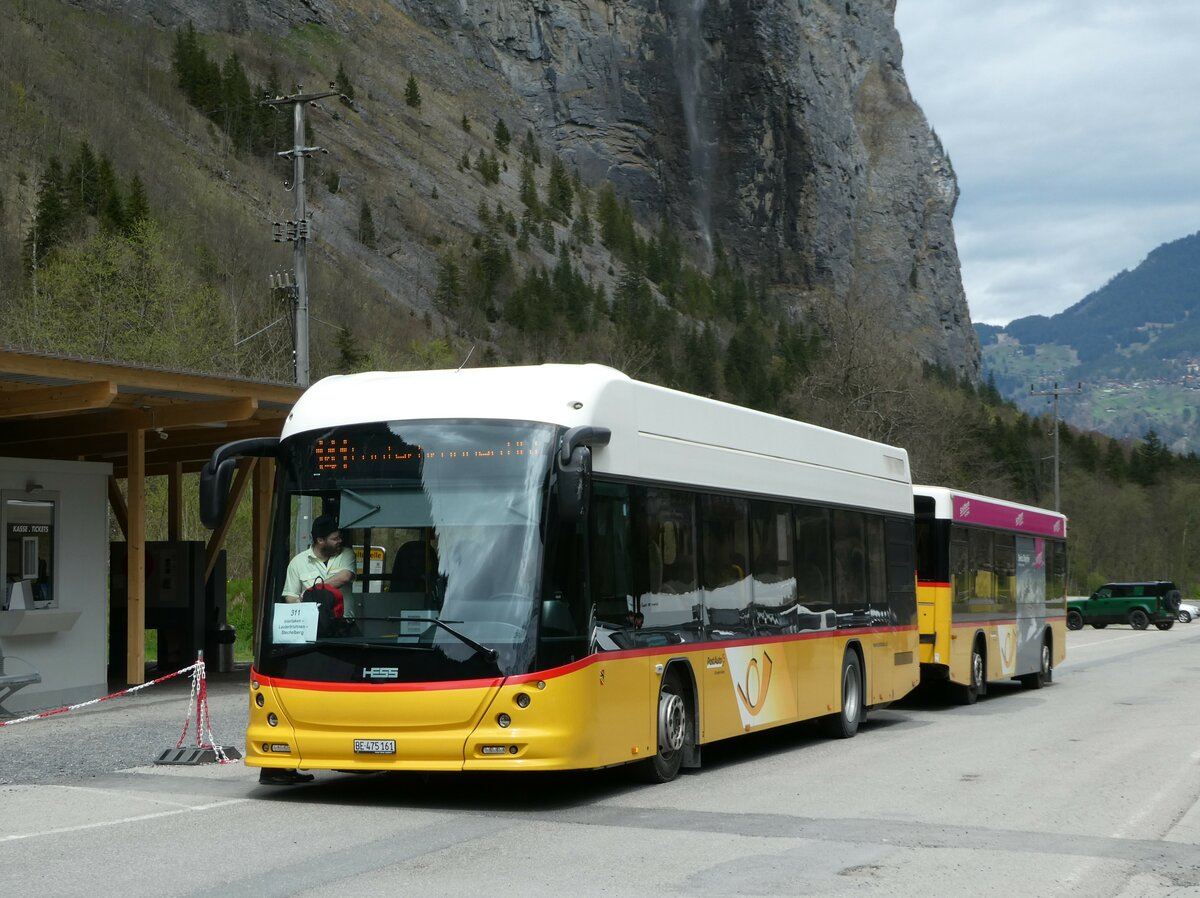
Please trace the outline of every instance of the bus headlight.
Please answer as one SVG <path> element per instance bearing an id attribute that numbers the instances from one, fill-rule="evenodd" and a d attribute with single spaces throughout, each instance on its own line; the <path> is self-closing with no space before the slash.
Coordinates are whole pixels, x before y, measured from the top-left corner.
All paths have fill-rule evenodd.
<path id="1" fill-rule="evenodd" d="M 506 713 L 499 713 L 496 719 L 498 725 L 502 728 L 508 728 L 511 724 L 511 717 Z"/>
<path id="2" fill-rule="evenodd" d="M 274 727 L 278 726 L 278 718 L 274 712 L 270 712 L 267 716 L 267 722 L 269 726 Z"/>
<path id="3" fill-rule="evenodd" d="M 531 704 L 531 699 L 529 695 L 525 693 L 517 693 L 515 697 L 515 702 L 519 708 L 526 708 Z"/>

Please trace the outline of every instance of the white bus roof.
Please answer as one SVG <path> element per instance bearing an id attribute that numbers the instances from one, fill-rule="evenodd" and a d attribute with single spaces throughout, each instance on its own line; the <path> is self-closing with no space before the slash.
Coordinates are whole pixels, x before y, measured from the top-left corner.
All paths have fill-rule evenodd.
<path id="1" fill-rule="evenodd" d="M 594 472 L 673 485 L 705 487 L 912 514 L 911 479 L 905 450 L 804 423 L 640 382 L 604 365 L 551 365 L 406 372 L 374 372 L 325 378 L 309 388 L 297 402 L 283 427 L 283 438 L 330 427 L 384 421 L 447 419 L 531 420 L 561 426 L 592 425 L 611 429 L 611 443 L 593 450 Z"/>
<path id="2" fill-rule="evenodd" d="M 912 489 L 915 496 L 923 496 L 933 499 L 935 517 L 960 523 L 992 527 L 1050 537 L 1065 538 L 1067 533 L 1067 517 L 1055 511 L 953 489 L 915 484 Z"/>

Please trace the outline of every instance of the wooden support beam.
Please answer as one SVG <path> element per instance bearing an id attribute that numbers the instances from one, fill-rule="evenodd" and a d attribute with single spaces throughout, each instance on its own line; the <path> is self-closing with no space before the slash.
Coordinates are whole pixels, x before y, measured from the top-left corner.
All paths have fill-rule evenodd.
<path id="1" fill-rule="evenodd" d="M 168 500 L 167 517 L 167 540 L 174 542 L 182 539 L 182 528 L 183 498 L 182 491 L 183 471 L 181 462 L 171 464 L 167 476 L 167 496 Z"/>
<path id="2" fill-rule="evenodd" d="M 0 371 L 69 382 L 107 380 L 141 391 L 170 391 L 198 396 L 235 397 L 253 394 L 262 402 L 278 407 L 291 408 L 303 390 L 295 385 L 254 381 L 242 378 L 182 373 L 113 362 L 75 360 L 0 348 Z"/>
<path id="3" fill-rule="evenodd" d="M 115 476 L 109 476 L 107 482 L 109 503 L 116 521 L 126 541 L 128 542 L 128 514 L 124 496 L 121 492 Z"/>
<path id="4" fill-rule="evenodd" d="M 231 527 L 235 514 L 250 483 L 252 473 L 259 459 L 251 457 L 239 459 L 236 474 L 230 490 L 225 518 L 211 536 L 207 545 L 206 554 L 205 583 L 211 577 L 220 550 Z"/>
<path id="5" fill-rule="evenodd" d="M 143 430 L 133 430 L 128 435 L 128 451 L 129 468 L 127 480 L 128 524 L 127 531 L 127 639 L 126 678 L 128 685 L 139 685 L 145 682 L 145 519 L 146 515 L 145 500 L 144 450 L 145 434 Z"/>
<path id="6" fill-rule="evenodd" d="M 107 434 L 127 433 L 136 430 L 152 430 L 249 420 L 257 410 L 257 400 L 251 397 L 199 402 L 185 402 L 142 409 L 115 410 L 93 414 L 77 415 L 29 422 L 10 438 L 11 442 L 25 443 L 50 441 Z"/>
<path id="7" fill-rule="evenodd" d="M 96 382 L 71 385 L 34 388 L 0 392 L 0 419 L 79 411 L 106 407 L 110 405 L 117 395 L 117 387 L 114 382 L 105 380 Z"/>
<path id="8" fill-rule="evenodd" d="M 198 451 L 205 456 L 211 456 L 214 449 L 237 439 L 249 439 L 253 437 L 278 437 L 283 426 L 283 418 L 276 418 L 227 427 L 191 427 L 185 430 L 169 430 L 167 439 L 150 438 L 146 443 L 146 458 L 151 459 L 176 460 L 175 456 L 162 453 L 177 453 L 182 456 L 189 450 Z M 52 442 L 40 441 L 24 443 L 17 433 L 6 433 L 0 440 L 0 456 L 20 457 L 30 452 L 40 459 L 93 459 L 100 461 L 124 460 L 126 438 L 124 433 L 102 433 L 57 439 Z"/>

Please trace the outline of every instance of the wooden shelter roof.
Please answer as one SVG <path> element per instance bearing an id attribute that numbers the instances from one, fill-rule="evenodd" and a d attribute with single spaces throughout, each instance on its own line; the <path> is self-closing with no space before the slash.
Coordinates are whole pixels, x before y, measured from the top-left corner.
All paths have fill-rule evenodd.
<path id="1" fill-rule="evenodd" d="M 0 346 L 0 456 L 105 461 L 114 464 L 114 476 L 123 477 L 128 463 L 128 434 L 145 431 L 145 475 L 164 474 L 181 464 L 184 472 L 196 471 L 219 445 L 246 437 L 279 435 L 284 419 L 303 390 L 296 385 L 28 351 Z"/>

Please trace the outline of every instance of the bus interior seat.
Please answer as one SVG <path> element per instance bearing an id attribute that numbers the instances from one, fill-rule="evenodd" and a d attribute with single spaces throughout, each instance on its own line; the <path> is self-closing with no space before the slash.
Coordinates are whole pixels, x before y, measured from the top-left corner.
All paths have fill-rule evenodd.
<path id="1" fill-rule="evenodd" d="M 425 546 L 421 540 L 412 540 L 400 546 L 396 553 L 391 573 L 391 591 L 427 593 L 425 563 Z"/>
<path id="2" fill-rule="evenodd" d="M 571 617 L 567 601 L 560 599 L 550 599 L 542 601 L 541 612 L 541 626 L 543 633 L 553 633 L 557 635 L 573 634 L 575 630 L 574 623 Z"/>

